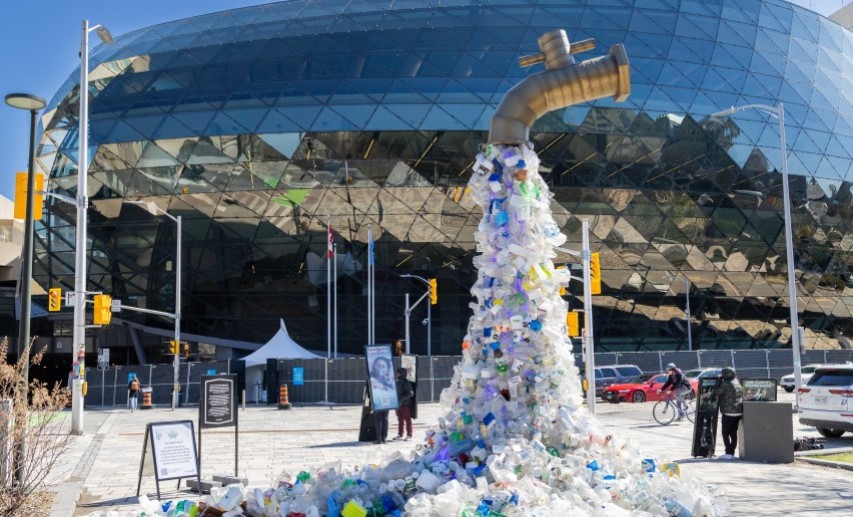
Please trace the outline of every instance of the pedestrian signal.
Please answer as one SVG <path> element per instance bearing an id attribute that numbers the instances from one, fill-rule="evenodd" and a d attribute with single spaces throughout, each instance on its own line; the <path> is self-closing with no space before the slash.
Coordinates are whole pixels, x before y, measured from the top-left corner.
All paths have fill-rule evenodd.
<path id="1" fill-rule="evenodd" d="M 111 305 L 112 299 L 110 295 L 100 294 L 94 296 L 94 308 L 93 323 L 96 325 L 109 325 L 111 318 Z"/>
<path id="2" fill-rule="evenodd" d="M 50 288 L 49 291 L 48 310 L 51 312 L 55 312 L 60 311 L 61 307 L 61 302 L 62 292 L 61 288 Z"/>

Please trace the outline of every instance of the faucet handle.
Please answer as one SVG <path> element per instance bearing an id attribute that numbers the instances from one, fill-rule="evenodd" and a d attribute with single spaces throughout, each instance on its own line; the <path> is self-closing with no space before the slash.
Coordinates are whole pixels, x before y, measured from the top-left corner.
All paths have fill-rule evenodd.
<path id="1" fill-rule="evenodd" d="M 544 51 L 539 53 L 525 56 L 519 58 L 519 66 L 523 68 L 531 66 L 546 60 L 546 52 L 550 56 L 547 68 L 550 69 L 555 65 L 564 66 L 574 62 L 570 55 L 595 49 L 596 43 L 594 38 L 585 39 L 569 44 L 564 31 L 556 31 L 543 36 L 546 39 L 540 38 L 540 47 Z M 550 59 L 557 59 L 557 62 L 552 63 Z"/>
<path id="2" fill-rule="evenodd" d="M 528 67 L 544 61 L 544 54 L 540 52 L 540 53 L 524 56 L 519 59 L 519 66 L 522 68 Z"/>
<path id="3" fill-rule="evenodd" d="M 594 38 L 590 38 L 582 40 L 570 44 L 570 53 L 575 54 L 587 51 L 592 50 L 596 47 L 596 42 Z"/>

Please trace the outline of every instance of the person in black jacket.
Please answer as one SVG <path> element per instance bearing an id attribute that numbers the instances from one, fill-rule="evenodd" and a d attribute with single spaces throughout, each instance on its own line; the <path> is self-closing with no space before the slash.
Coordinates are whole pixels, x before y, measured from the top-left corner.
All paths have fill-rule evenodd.
<path id="1" fill-rule="evenodd" d="M 398 435 L 392 440 L 410 440 L 412 437 L 412 415 L 411 406 L 414 394 L 412 385 L 407 378 L 407 370 L 401 367 L 396 370 L 396 388 L 399 406 L 396 412 L 398 423 Z M 404 437 L 404 424 L 405 426 L 406 436 Z"/>
<path id="2" fill-rule="evenodd" d="M 714 389 L 714 395 L 719 399 L 719 410 L 721 414 L 721 432 L 725 448 L 725 454 L 718 459 L 731 460 L 736 459 L 734 453 L 737 446 L 737 433 L 743 410 L 743 388 L 737 379 L 735 370 L 730 367 L 726 367 L 721 370 L 721 375 Z"/>

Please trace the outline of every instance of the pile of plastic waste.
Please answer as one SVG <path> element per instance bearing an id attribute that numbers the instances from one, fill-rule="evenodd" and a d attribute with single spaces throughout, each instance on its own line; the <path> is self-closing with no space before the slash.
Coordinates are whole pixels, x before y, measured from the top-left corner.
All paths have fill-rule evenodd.
<path id="1" fill-rule="evenodd" d="M 410 459 L 397 453 L 380 465 L 363 466 L 355 472 L 343 471 L 339 465 L 283 477 L 272 488 L 248 490 L 230 485 L 194 505 L 181 501 L 164 505 L 144 500 L 139 515 L 178 517 L 208 515 L 267 517 L 375 517 L 399 515 L 423 516 L 504 517 L 586 516 L 605 517 L 668 515 L 681 517 L 729 515 L 727 497 L 715 488 L 680 476 L 677 464 L 665 464 L 639 451 L 633 444 L 605 432 L 582 404 L 582 390 L 566 326 L 567 305 L 558 293 L 571 279 L 569 270 L 558 263 L 555 248 L 567 241 L 551 215 L 551 192 L 539 174 L 539 158 L 530 147 L 488 145 L 477 157 L 470 183 L 472 199 L 484 210 L 476 235 L 478 279 L 471 291 L 477 300 L 470 305 L 473 312 L 462 346 L 463 360 L 456 367 L 451 385 L 440 396 L 447 412 L 427 434 L 424 447 Z"/>

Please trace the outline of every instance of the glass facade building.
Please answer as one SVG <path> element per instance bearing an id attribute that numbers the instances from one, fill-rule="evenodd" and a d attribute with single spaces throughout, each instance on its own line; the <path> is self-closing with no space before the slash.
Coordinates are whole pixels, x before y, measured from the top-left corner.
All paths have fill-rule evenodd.
<path id="1" fill-rule="evenodd" d="M 93 49 L 90 68 L 89 288 L 149 309 L 173 311 L 176 225 L 123 200 L 149 201 L 183 219 L 183 330 L 191 334 L 265 343 L 283 317 L 294 339 L 309 348 L 325 351 L 327 328 L 327 225 L 331 220 L 337 248 L 338 350 L 358 354 L 366 342 L 366 274 L 368 226 L 376 237 L 377 339 L 386 343 L 403 337 L 405 292 L 418 299 L 424 286 L 398 276 L 407 273 L 438 279 L 439 303 L 432 308 L 433 353 L 456 353 L 467 326 L 479 211 L 467 196 L 466 185 L 477 149 L 487 138 L 490 119 L 507 89 L 542 66 L 520 69 L 517 58 L 537 51 L 537 36 L 564 28 L 572 41 L 595 37 L 601 53 L 613 43 L 624 43 L 631 63 L 632 94 L 625 104 L 606 100 L 549 113 L 530 132 L 542 161 L 541 172 L 555 194 L 552 207 L 572 247 L 580 248 L 581 219 L 590 219 L 593 247 L 601 253 L 604 292 L 594 299 L 598 351 L 686 349 L 685 300 L 690 296 L 692 338 L 696 349 L 790 347 L 778 121 L 759 111 L 745 111 L 726 118 L 709 117 L 715 112 L 751 103 L 785 106 L 799 308 L 809 347 L 845 347 L 853 320 L 853 33 L 830 20 L 781 0 L 371 1 L 294 0 L 200 16 L 138 30 Z M 44 115 L 38 162 L 54 192 L 76 196 L 78 72 L 74 72 L 53 98 Z M 35 279 L 43 285 L 73 287 L 74 209 L 47 199 L 47 217 L 37 227 Z M 424 305 L 413 312 L 412 351 L 425 353 Z M 121 319 L 168 329 L 170 320 L 124 312 Z M 579 287 L 566 297 L 574 308 L 583 305 Z"/>

